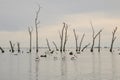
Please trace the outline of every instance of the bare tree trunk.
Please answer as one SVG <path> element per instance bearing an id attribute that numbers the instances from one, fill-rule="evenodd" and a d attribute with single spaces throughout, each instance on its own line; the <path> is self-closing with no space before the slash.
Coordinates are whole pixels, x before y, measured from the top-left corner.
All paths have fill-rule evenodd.
<path id="1" fill-rule="evenodd" d="M 81 48 L 82 44 L 85 34 L 83 34 L 79 45 L 79 51 L 81 51 Z"/>
<path id="2" fill-rule="evenodd" d="M 90 43 L 86 45 L 85 45 L 81 51 L 83 52 L 90 44 Z"/>
<path id="3" fill-rule="evenodd" d="M 17 43 L 18 49 L 18 54 L 20 51 L 20 43 Z"/>
<path id="4" fill-rule="evenodd" d="M 38 20 L 40 9 L 41 8 L 39 4 L 39 7 L 37 11 L 36 12 L 35 22 L 36 34 L 36 53 L 38 53 L 38 24 L 41 22 L 39 21 Z"/>
<path id="5" fill-rule="evenodd" d="M 78 36 L 76 34 L 75 29 L 73 29 L 75 39 L 76 45 L 76 53 L 78 50 Z"/>
<path id="6" fill-rule="evenodd" d="M 93 43 L 91 48 L 91 52 L 93 52 L 94 44 L 95 43 L 95 39 L 93 39 Z"/>
<path id="7" fill-rule="evenodd" d="M 112 35 L 112 40 L 110 50 L 111 53 L 113 49 L 113 44 L 115 40 L 116 39 L 115 34 L 117 30 L 117 27 L 113 30 Z"/>
<path id="8" fill-rule="evenodd" d="M 68 30 L 68 26 L 66 24 L 65 31 L 65 38 L 63 46 L 63 50 L 65 53 L 66 47 L 65 48 L 66 44 L 66 43 L 68 39 L 67 30 Z"/>
<path id="9" fill-rule="evenodd" d="M 49 51 L 51 51 L 51 50 L 48 39 L 46 37 L 46 40 Z"/>
<path id="10" fill-rule="evenodd" d="M 57 46 L 53 40 L 53 43 L 56 49 L 56 51 L 60 51 L 59 50 Z"/>
<path id="11" fill-rule="evenodd" d="M 100 46 L 101 34 L 99 34 L 99 39 L 98 48 L 98 52 L 100 52 L 100 48 L 102 48 Z"/>
<path id="12" fill-rule="evenodd" d="M 13 53 L 14 53 L 14 49 L 13 45 L 11 41 L 9 41 L 11 47 L 10 51 Z"/>
<path id="13" fill-rule="evenodd" d="M 96 37 L 102 32 L 102 28 L 95 36 L 95 33 L 92 23 L 91 24 L 92 29 L 93 33 L 92 38 L 93 39 L 91 48 L 91 52 L 93 52 L 93 50 L 95 42 Z"/>
<path id="14" fill-rule="evenodd" d="M 3 54 L 5 52 L 1 46 L 0 49 Z"/>
<path id="15" fill-rule="evenodd" d="M 32 48 L 32 34 L 33 28 L 31 27 L 32 28 L 28 27 L 29 36 L 30 42 L 30 46 L 29 44 L 30 48 L 29 46 L 29 51 L 31 54 Z"/>
<path id="16" fill-rule="evenodd" d="M 58 35 L 60 35 L 61 43 L 60 48 L 60 52 L 64 51 L 63 50 L 63 39 L 64 35 L 65 23 L 62 24 L 64 25 L 62 29 L 62 33 L 60 34 Z"/>

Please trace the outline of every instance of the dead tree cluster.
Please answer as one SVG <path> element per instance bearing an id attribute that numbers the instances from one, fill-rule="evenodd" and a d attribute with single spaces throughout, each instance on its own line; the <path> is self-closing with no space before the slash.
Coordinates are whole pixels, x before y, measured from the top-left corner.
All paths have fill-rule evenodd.
<path id="1" fill-rule="evenodd" d="M 92 35 L 92 43 L 91 50 L 89 51 L 93 52 L 95 41 L 96 38 L 99 34 L 99 46 L 98 50 L 100 51 L 100 34 L 102 31 L 102 29 L 100 30 L 99 31 L 96 35 L 92 24 L 91 22 L 92 32 L 93 32 Z"/>
<path id="2" fill-rule="evenodd" d="M 68 25 L 65 23 L 63 23 L 63 26 L 62 31 L 63 32 L 59 33 L 60 37 L 60 52 L 64 52 L 63 51 L 65 52 L 66 48 L 66 44 L 68 40 Z"/>
<path id="3" fill-rule="evenodd" d="M 82 48 L 82 44 L 85 36 L 85 33 L 83 34 L 78 47 L 78 36 L 76 33 L 75 29 L 74 28 L 73 31 L 75 39 L 76 51 L 77 52 L 81 52 L 82 51 L 83 52 L 90 44 L 90 43 L 86 45 Z"/>

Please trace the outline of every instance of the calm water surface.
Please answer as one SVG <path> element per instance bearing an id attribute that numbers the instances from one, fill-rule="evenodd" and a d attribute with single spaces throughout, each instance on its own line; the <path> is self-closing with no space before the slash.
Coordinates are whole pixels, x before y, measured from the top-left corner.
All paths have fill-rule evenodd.
<path id="1" fill-rule="evenodd" d="M 77 54 L 73 51 L 74 54 L 73 55 L 69 55 L 69 53 L 71 50 L 64 53 L 63 54 L 64 59 L 61 59 L 61 53 L 57 52 L 55 52 L 52 54 L 50 54 L 47 50 L 43 49 L 37 54 L 42 55 L 47 54 L 47 56 L 45 59 L 44 57 L 40 57 L 39 61 L 36 61 L 35 58 L 35 54 L 33 51 L 31 54 L 26 52 L 28 51 L 26 50 L 22 50 L 25 52 L 21 53 L 11 53 L 6 50 L 6 53 L 0 53 L 0 80 L 120 80 L 120 54 L 119 56 L 120 51 L 116 50 L 115 50 L 113 54 L 108 51 L 110 50 L 106 49 L 102 50 L 101 54 L 97 52 L 97 50 L 92 53 L 88 50 L 79 54 Z M 37 71 L 36 73 L 36 69 L 37 67 Z M 37 76 L 38 74 L 38 78 Z"/>

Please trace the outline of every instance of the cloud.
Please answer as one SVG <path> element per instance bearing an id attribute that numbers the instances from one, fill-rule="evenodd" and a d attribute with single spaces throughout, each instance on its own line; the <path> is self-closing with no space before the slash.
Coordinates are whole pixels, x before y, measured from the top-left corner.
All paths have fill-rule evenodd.
<path id="1" fill-rule="evenodd" d="M 118 0 L 73 0 L 40 0 L 42 1 L 36 0 L 9 0 L 0 0 L 0 23 L 0 30 L 3 31 L 15 31 L 24 30 L 24 28 L 28 25 L 34 26 L 34 22 L 35 12 L 37 9 L 37 3 L 38 3 L 42 6 L 39 18 L 41 22 L 41 27 L 45 25 L 53 25 L 57 23 L 57 21 L 58 21 L 66 15 L 83 14 L 89 13 L 93 13 L 98 12 L 103 13 L 108 15 L 108 17 L 110 16 L 118 18 L 119 17 L 120 19 L 119 12 L 120 14 L 119 7 L 120 7 L 119 3 L 120 1 Z"/>

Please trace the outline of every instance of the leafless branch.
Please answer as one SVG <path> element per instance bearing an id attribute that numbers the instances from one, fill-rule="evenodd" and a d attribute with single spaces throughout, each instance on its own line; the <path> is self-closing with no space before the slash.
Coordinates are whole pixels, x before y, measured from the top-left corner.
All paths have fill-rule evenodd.
<path id="1" fill-rule="evenodd" d="M 78 51 L 78 35 L 77 37 L 76 32 L 74 28 L 73 30 L 75 39 L 76 45 L 76 51 Z"/>
<path id="2" fill-rule="evenodd" d="M 79 46 L 79 51 L 81 51 L 81 48 L 83 40 L 85 36 L 85 32 L 82 36 Z"/>
<path id="3" fill-rule="evenodd" d="M 55 46 L 57 52 L 59 50 L 57 46 L 53 40 L 54 47 Z"/>
<path id="4" fill-rule="evenodd" d="M 51 50 L 48 39 L 46 37 L 46 40 L 49 51 L 51 51 Z"/>
<path id="5" fill-rule="evenodd" d="M 67 40 L 68 40 L 68 34 L 67 29 L 68 31 L 68 25 L 66 23 L 65 32 L 65 38 L 63 46 L 63 50 L 64 52 L 66 48 L 65 48 Z"/>
<path id="6" fill-rule="evenodd" d="M 89 42 L 87 45 L 85 45 L 81 51 L 83 52 L 90 44 Z"/>

